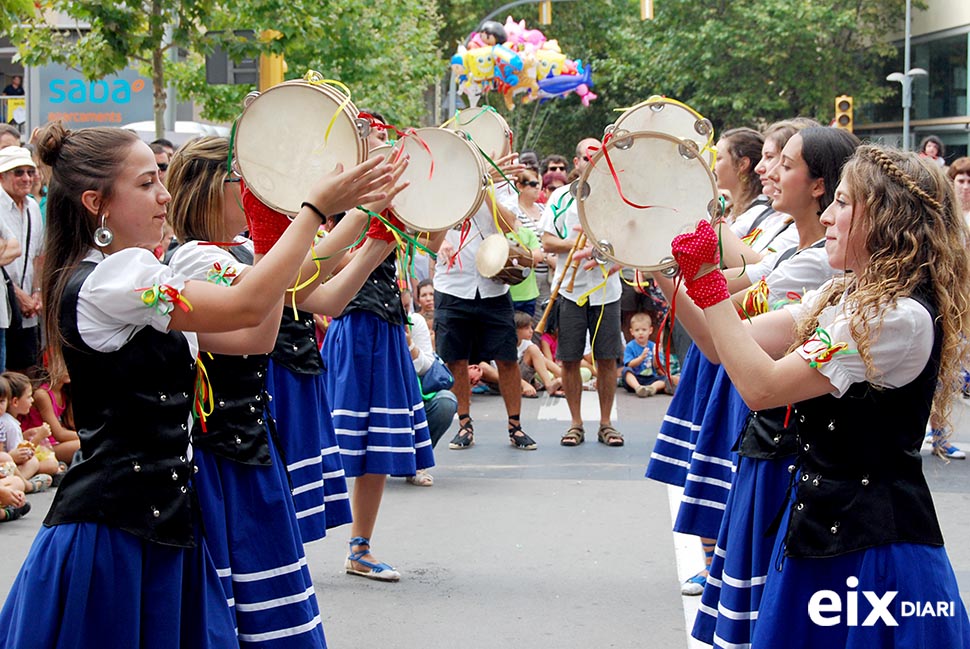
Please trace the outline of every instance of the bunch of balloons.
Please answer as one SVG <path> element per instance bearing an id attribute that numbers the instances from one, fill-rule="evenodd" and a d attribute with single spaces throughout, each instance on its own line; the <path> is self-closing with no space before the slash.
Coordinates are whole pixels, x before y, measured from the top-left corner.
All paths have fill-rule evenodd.
<path id="1" fill-rule="evenodd" d="M 550 40 L 539 30 L 526 28 L 524 19 L 516 23 L 509 15 L 504 26 L 496 21 L 486 21 L 478 32 L 471 33 L 466 45 L 460 45 L 450 62 L 458 80 L 460 92 L 466 95 L 471 106 L 476 106 L 482 94 L 493 90 L 502 93 L 507 108 L 512 109 L 517 99 L 525 104 L 538 100 L 543 101 L 576 93 L 585 107 L 598 96 L 592 92 L 591 68 L 580 60 L 569 59 L 561 50 L 556 40 Z"/>

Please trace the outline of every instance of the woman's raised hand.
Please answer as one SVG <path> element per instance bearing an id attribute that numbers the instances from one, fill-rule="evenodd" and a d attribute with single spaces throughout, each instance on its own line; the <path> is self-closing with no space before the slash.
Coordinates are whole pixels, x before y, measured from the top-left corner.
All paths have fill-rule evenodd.
<path id="1" fill-rule="evenodd" d="M 311 190 L 307 200 L 321 212 L 328 216 L 345 212 L 358 205 L 383 201 L 388 197 L 384 188 L 391 180 L 395 167 L 379 156 L 368 160 L 347 170 L 343 170 L 342 165 L 338 164 L 333 171 L 320 178 Z"/>

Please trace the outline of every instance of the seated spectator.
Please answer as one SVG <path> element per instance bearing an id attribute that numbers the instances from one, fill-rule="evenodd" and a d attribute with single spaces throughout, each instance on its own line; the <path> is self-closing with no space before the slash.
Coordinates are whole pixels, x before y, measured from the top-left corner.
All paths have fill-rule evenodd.
<path id="1" fill-rule="evenodd" d="M 457 410 L 458 404 L 456 396 L 449 390 L 440 390 L 431 394 L 422 393 L 424 405 L 432 447 L 436 446 L 438 442 L 451 425 Z M 419 378 L 424 377 L 436 361 L 430 330 L 425 319 L 416 313 L 409 317 L 410 326 L 406 327 L 408 344 L 415 370 Z M 433 475 L 422 469 L 417 471 L 415 475 L 405 478 L 409 483 L 418 486 L 433 486 Z"/>
<path id="2" fill-rule="evenodd" d="M 40 460 L 36 455 L 33 446 L 24 440 L 19 423 L 7 410 L 12 400 L 12 388 L 6 376 L 15 373 L 4 373 L 0 378 L 0 449 L 0 473 L 4 477 L 0 483 L 5 486 L 16 487 L 27 493 L 46 491 L 52 484 L 52 475 L 38 474 Z M 30 384 L 28 379 L 22 375 L 16 376 L 22 376 L 28 388 Z"/>
<path id="3" fill-rule="evenodd" d="M 49 427 L 50 433 L 45 440 L 40 438 L 36 443 L 46 443 L 52 448 L 57 461 L 69 466 L 80 445 L 78 434 L 73 428 L 71 402 L 70 380 L 65 368 L 58 370 L 50 369 L 47 376 L 37 382 L 37 386 L 33 394 L 33 403 L 27 414 L 18 418 L 24 430 L 39 430 L 45 424 Z"/>
<path id="4" fill-rule="evenodd" d="M 50 426 L 46 423 L 23 431 L 19 418 L 27 415 L 33 403 L 33 388 L 28 376 L 14 372 L 5 372 L 2 376 L 9 388 L 10 395 L 7 404 L 6 411 L 0 418 L 0 425 L 6 438 L 6 450 L 13 457 L 21 476 L 38 488 L 31 491 L 41 491 L 52 485 L 54 476 L 63 471 L 48 441 L 51 434 Z"/>
<path id="5" fill-rule="evenodd" d="M 630 331 L 632 338 L 626 346 L 624 356 L 624 365 L 621 371 L 622 386 L 629 392 L 633 392 L 639 397 L 648 397 L 665 390 L 671 394 L 679 376 L 674 374 L 668 383 L 660 369 L 654 367 L 655 344 L 650 338 L 653 332 L 652 321 L 647 313 L 637 313 L 632 316 L 630 323 Z"/>
<path id="6" fill-rule="evenodd" d="M 552 396 L 564 396 L 562 389 L 562 369 L 555 361 L 548 361 L 539 347 L 532 340 L 534 332 L 531 316 L 523 312 L 516 312 L 515 317 L 516 330 L 518 341 L 518 360 L 523 383 L 530 386 L 532 395 L 526 394 L 525 385 L 523 387 L 523 396 L 534 396 L 537 389 L 544 389 Z"/>
<path id="7" fill-rule="evenodd" d="M 551 154 L 542 160 L 541 173 L 544 175 L 551 172 L 557 172 L 562 173 L 564 177 L 568 171 L 568 160 L 563 156 L 556 154 Z"/>
<path id="8" fill-rule="evenodd" d="M 426 316 L 434 313 L 434 289 L 432 280 L 427 279 L 419 282 L 417 286 L 417 296 L 415 306 L 415 312 Z"/>
<path id="9" fill-rule="evenodd" d="M 539 198 L 536 202 L 546 203 L 549 195 L 554 191 L 567 183 L 567 177 L 564 172 L 556 171 L 548 171 L 542 177 L 542 190 Z"/>
<path id="10" fill-rule="evenodd" d="M 0 480 L 0 523 L 13 521 L 21 518 L 30 511 L 30 504 L 26 502 L 25 493 L 21 490 L 4 485 Z"/>

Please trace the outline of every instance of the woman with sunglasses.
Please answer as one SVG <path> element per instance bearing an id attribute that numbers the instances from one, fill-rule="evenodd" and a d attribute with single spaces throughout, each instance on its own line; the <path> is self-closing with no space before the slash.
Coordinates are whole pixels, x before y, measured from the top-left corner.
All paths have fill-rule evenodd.
<path id="1" fill-rule="evenodd" d="M 517 175 L 515 185 L 518 192 L 517 197 L 510 195 L 504 204 L 517 218 L 520 226 L 528 229 L 535 237 L 528 237 L 536 246 L 531 248 L 535 265 L 533 272 L 521 283 L 511 287 L 510 291 L 514 308 L 534 316 L 536 302 L 541 303 L 549 297 L 550 292 L 548 271 L 549 267 L 546 261 L 546 256 L 538 242 L 541 235 L 540 225 L 542 206 L 538 201 L 541 185 L 537 171 L 527 168 Z"/>

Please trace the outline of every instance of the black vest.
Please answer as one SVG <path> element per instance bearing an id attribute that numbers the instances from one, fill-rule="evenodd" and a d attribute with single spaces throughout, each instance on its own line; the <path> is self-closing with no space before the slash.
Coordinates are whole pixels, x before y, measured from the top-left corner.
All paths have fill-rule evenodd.
<path id="1" fill-rule="evenodd" d="M 942 546 L 943 540 L 929 489 L 923 476 L 920 452 L 937 382 L 943 330 L 937 324 L 931 356 L 920 375 L 911 383 L 895 389 L 878 389 L 867 382 L 855 384 L 840 398 L 827 395 L 796 404 L 800 474 L 795 486 L 795 497 L 786 538 L 786 555 L 793 557 L 830 557 L 889 543 L 908 542 Z M 935 309 L 918 299 L 934 319 Z"/>
<path id="2" fill-rule="evenodd" d="M 312 314 L 298 310 L 298 319 L 294 319 L 292 306 L 285 304 L 278 336 L 274 349 L 271 354 L 272 359 L 295 373 L 301 374 L 316 375 L 323 374 L 323 363 L 317 344 L 315 332 L 315 325 Z"/>
<path id="3" fill-rule="evenodd" d="M 59 328 L 66 341 L 63 352 L 72 383 L 74 415 L 81 447 L 58 489 L 44 525 L 51 526 L 64 523 L 93 522 L 119 528 L 144 539 L 166 545 L 190 547 L 194 544 L 192 504 L 189 483 L 193 468 L 188 458 L 190 413 L 196 372 L 196 361 L 190 357 L 188 342 L 180 332 L 161 333 L 146 325 L 119 350 L 106 353 L 95 351 L 83 342 L 77 326 L 78 296 L 83 283 L 97 265 L 84 261 L 73 273 L 62 298 Z"/>
<path id="4" fill-rule="evenodd" d="M 269 399 L 265 387 L 268 356 L 264 354 L 241 356 L 214 354 L 203 354 L 202 359 L 210 384 L 213 395 L 213 412 L 207 416 L 204 431 L 200 420 L 196 420 L 192 433 L 193 444 L 197 447 L 237 462 L 257 465 L 271 465 L 271 459 L 268 443 L 267 414 L 265 407 Z"/>
<path id="5" fill-rule="evenodd" d="M 772 460 L 795 455 L 798 447 L 795 423 L 796 414 L 786 406 L 759 411 L 750 411 L 741 434 L 733 450 L 741 456 L 762 460 Z"/>
<path id="6" fill-rule="evenodd" d="M 268 354 L 241 356 L 203 353 L 201 357 L 213 396 L 213 412 L 207 416 L 204 431 L 201 420 L 196 419 L 192 433 L 192 444 L 209 452 L 240 463 L 259 465 L 271 465 L 271 457 L 269 452 L 267 427 L 268 415 L 266 408 L 269 398 L 265 388 Z M 249 266 L 254 264 L 254 256 L 244 245 L 227 247 L 227 252 L 238 261 Z"/>

